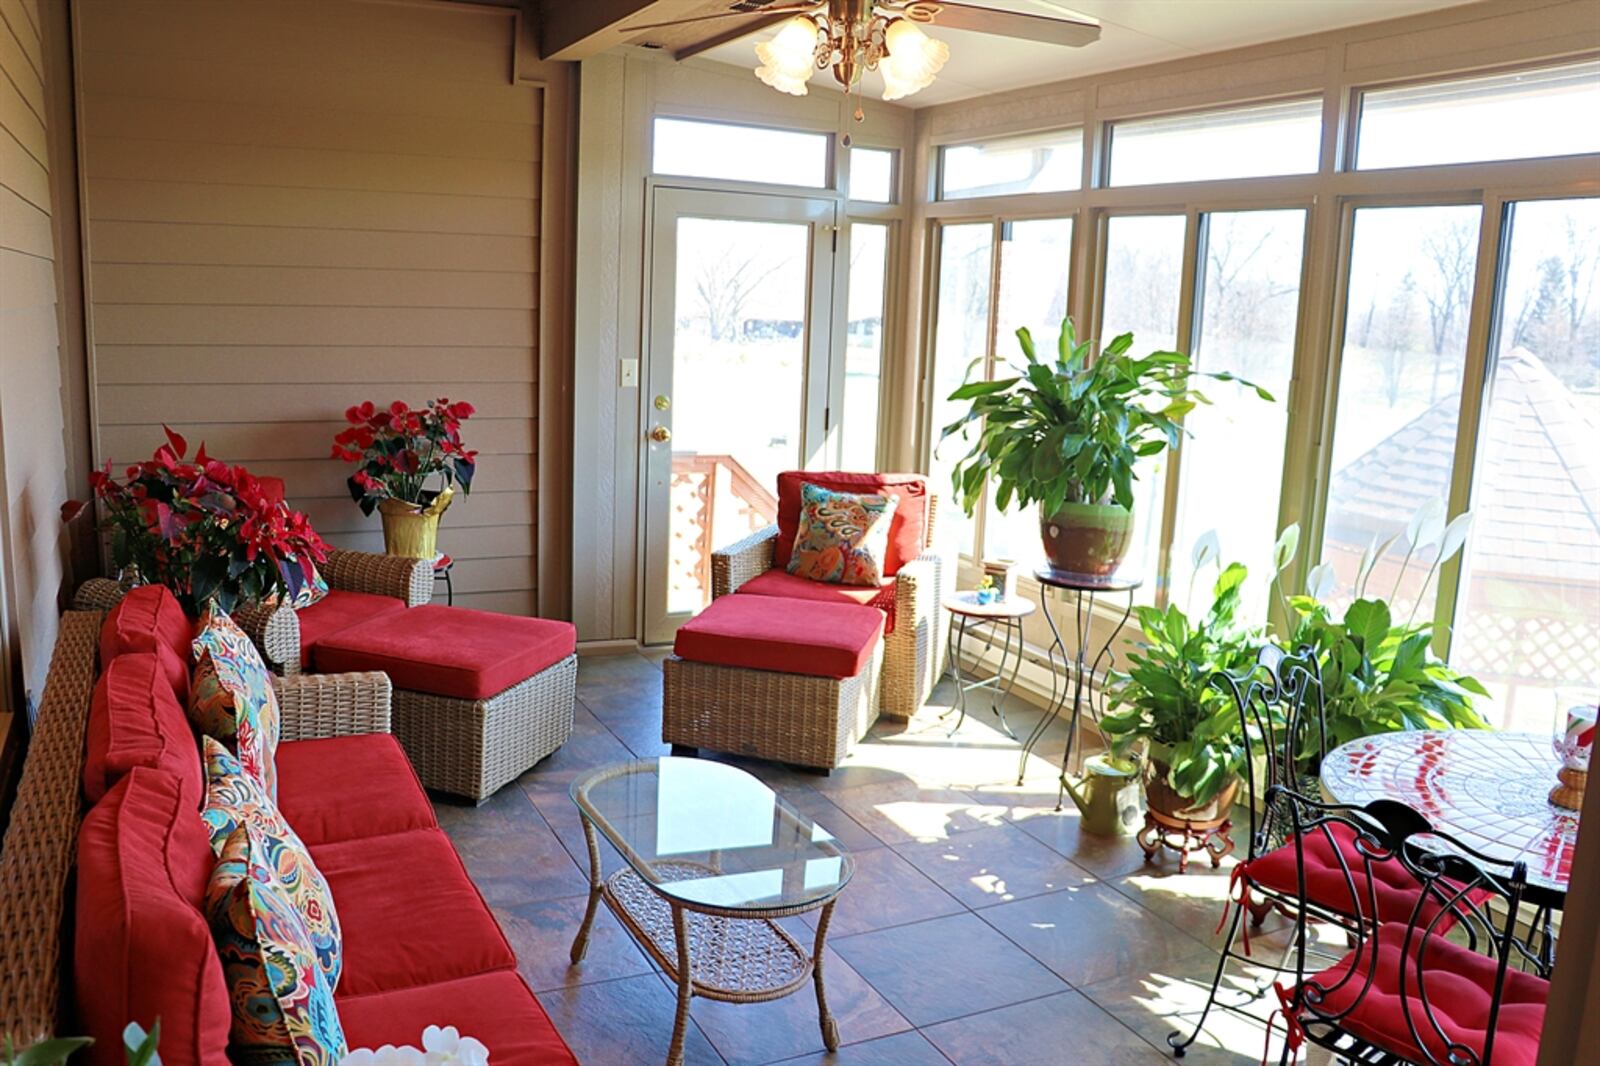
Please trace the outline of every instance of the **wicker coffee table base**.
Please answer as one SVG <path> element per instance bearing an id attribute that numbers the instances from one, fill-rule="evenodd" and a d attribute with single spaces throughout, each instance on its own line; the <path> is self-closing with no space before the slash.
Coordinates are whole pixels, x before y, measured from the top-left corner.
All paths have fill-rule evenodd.
<path id="1" fill-rule="evenodd" d="M 826 1002 L 822 965 L 825 942 L 836 897 L 799 907 L 737 912 L 689 905 L 664 896 L 627 866 L 602 879 L 596 829 L 586 816 L 583 820 L 590 860 L 590 891 L 585 916 L 569 954 L 573 965 L 584 959 L 598 904 L 603 899 L 627 931 L 677 986 L 678 998 L 674 1029 L 667 1057 L 668 1066 L 681 1066 L 691 1001 L 694 996 L 731 1003 L 761 1003 L 789 996 L 811 979 L 815 987 L 823 1042 L 830 1052 L 839 1047 L 839 1028 Z M 811 953 L 776 923 L 775 919 L 821 909 Z M 698 863 L 659 863 L 655 868 L 666 880 L 684 880 L 716 872 Z"/>

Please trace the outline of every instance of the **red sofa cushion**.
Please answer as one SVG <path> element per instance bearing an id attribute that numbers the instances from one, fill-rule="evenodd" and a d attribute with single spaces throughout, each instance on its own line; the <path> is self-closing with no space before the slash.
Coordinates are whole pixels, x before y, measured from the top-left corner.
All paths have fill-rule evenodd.
<path id="1" fill-rule="evenodd" d="M 883 568 L 884 577 L 890 577 L 925 551 L 928 489 L 926 476 L 918 474 L 872 474 L 833 472 L 790 471 L 778 475 L 778 536 L 773 550 L 776 569 L 786 570 L 798 530 L 801 484 L 810 483 L 835 491 L 857 493 L 880 493 L 896 497 L 899 501 L 890 524 L 888 546 Z"/>
<path id="2" fill-rule="evenodd" d="M 82 785 L 87 802 L 93 806 L 134 766 L 156 767 L 174 774 L 191 809 L 198 810 L 204 793 L 203 775 L 195 733 L 170 684 L 160 657 L 150 652 L 129 652 L 112 659 L 95 686 L 87 727 L 87 746 Z"/>
<path id="3" fill-rule="evenodd" d="M 389 596 L 333 589 L 319 601 L 296 611 L 300 632 L 301 656 L 302 663 L 310 663 L 314 656 L 313 649 L 322 640 L 370 620 L 379 615 L 406 609 L 403 601 Z"/>
<path id="4" fill-rule="evenodd" d="M 873 607 L 883 611 L 885 618 L 885 634 L 894 632 L 896 585 L 892 579 L 879 587 L 854 586 L 815 581 L 797 576 L 778 569 L 771 569 L 742 584 L 737 591 L 754 595 L 772 596 L 816 602 L 853 604 Z"/>
<path id="5" fill-rule="evenodd" d="M 463 1036 L 475 1037 L 487 1047 L 492 1066 L 576 1066 L 577 1061 L 525 983 L 516 973 L 504 971 L 402 990 L 354 997 L 339 996 L 336 1001 L 345 1034 L 350 1047 L 377 1047 L 387 1044 L 419 1046 L 421 1030 L 428 1024 L 453 1024 Z"/>
<path id="6" fill-rule="evenodd" d="M 161 1057 L 168 1066 L 209 1066 L 226 1061 L 231 1015 L 229 997 L 217 951 L 200 905 L 215 861 L 206 830 L 177 777 L 159 770 L 136 766 L 84 817 L 77 850 L 74 981 L 77 1022 L 96 1042 L 82 1054 L 95 1066 L 122 1066 L 121 1031 L 131 1019 L 149 1027 L 159 1015 L 162 1026 Z"/>
<path id="7" fill-rule="evenodd" d="M 387 614 L 321 640 L 312 651 L 316 670 L 326 673 L 373 670 L 386 672 L 397 688 L 472 701 L 491 697 L 574 654 L 576 643 L 575 630 L 571 623 L 436 605 L 424 605 L 396 614 Z"/>
<path id="8" fill-rule="evenodd" d="M 344 968 L 338 991 L 351 996 L 401 989 L 515 967 L 516 957 L 444 832 L 437 829 L 418 829 L 310 847 L 314 861 L 328 882 L 339 910 L 343 934 Z M 431 1015 L 417 1019 L 418 1030 L 436 1019 Z"/>
<path id="9" fill-rule="evenodd" d="M 366 734 L 280 743 L 275 756 L 279 785 L 279 808 L 284 817 L 308 846 L 438 826 L 432 806 L 399 742 L 390 734 Z"/>
<path id="10" fill-rule="evenodd" d="M 179 701 L 187 701 L 191 655 L 190 646 L 193 624 L 171 592 L 163 585 L 143 585 L 132 588 L 108 614 L 100 632 L 100 658 L 102 670 L 119 655 L 129 652 L 145 652 L 157 655 Z"/>
<path id="11" fill-rule="evenodd" d="M 674 647 L 676 655 L 690 661 L 842 679 L 858 675 L 869 663 L 884 628 L 883 612 L 856 605 L 795 600 L 770 596 L 722 596 L 678 629 Z"/>
<path id="12" fill-rule="evenodd" d="M 1424 975 L 1419 993 L 1417 959 L 1425 944 L 1418 930 L 1406 946 L 1407 923 L 1391 922 L 1378 927 L 1375 965 L 1370 943 L 1308 980 L 1326 993 L 1315 1013 L 1306 1010 L 1301 1017 L 1344 1015 L 1339 1027 L 1413 1062 L 1448 1062 L 1449 1050 L 1432 1026 L 1435 1020 L 1448 1038 L 1471 1050 L 1476 1059 L 1482 1060 L 1496 973 L 1496 961 L 1484 954 L 1453 943 L 1439 935 L 1429 936 L 1421 959 Z M 1492 1060 L 1497 1066 L 1532 1066 L 1536 1063 L 1549 989 L 1547 980 L 1513 967 L 1507 973 L 1496 1026 Z M 1427 1046 L 1428 1055 L 1423 1055 L 1411 1025 Z M 1401 965 L 1405 966 L 1406 994 L 1401 997 Z M 1344 980 L 1354 967 L 1355 977 Z"/>

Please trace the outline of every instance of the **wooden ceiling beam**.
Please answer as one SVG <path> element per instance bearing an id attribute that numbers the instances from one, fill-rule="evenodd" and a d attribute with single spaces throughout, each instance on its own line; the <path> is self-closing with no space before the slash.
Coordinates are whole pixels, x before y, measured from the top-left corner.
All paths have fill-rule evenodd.
<path id="1" fill-rule="evenodd" d="M 667 22 L 687 16 L 699 5 L 697 0 L 538 0 L 539 53 L 543 59 L 573 61 L 593 56 L 623 43 L 638 32 L 627 27 Z"/>

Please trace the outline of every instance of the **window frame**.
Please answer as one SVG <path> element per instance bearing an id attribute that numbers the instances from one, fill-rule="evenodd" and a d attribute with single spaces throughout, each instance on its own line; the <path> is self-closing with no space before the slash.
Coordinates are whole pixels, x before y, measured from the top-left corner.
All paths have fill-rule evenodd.
<path id="1" fill-rule="evenodd" d="M 1096 189 L 1113 190 L 1154 190 L 1176 186 L 1221 185 L 1227 183 L 1309 178 L 1318 174 L 1322 165 L 1321 151 L 1316 165 L 1311 170 L 1286 173 L 1215 178 L 1205 178 L 1171 182 L 1114 184 L 1111 180 L 1113 157 L 1113 133 L 1117 125 L 1174 118 L 1243 111 L 1268 106 L 1301 102 L 1318 104 L 1322 111 L 1319 117 L 1319 138 L 1325 140 L 1327 119 L 1325 101 L 1321 94 L 1300 92 L 1286 95 L 1243 100 L 1180 109 L 1118 115 L 1104 119 L 1098 142 L 1098 158 L 1094 176 Z"/>
<path id="2" fill-rule="evenodd" d="M 929 200 L 941 204 L 963 204 L 971 202 L 1004 199 L 1012 200 L 1040 196 L 1063 196 L 1081 193 L 1085 189 L 1084 162 L 1090 154 L 1087 125 L 1070 123 L 1022 130 L 1008 131 L 986 139 L 961 139 L 942 142 L 933 145 L 933 157 L 930 168 L 931 187 Z M 1077 187 L 1067 189 L 1051 189 L 1009 193 L 987 193 L 949 197 L 945 190 L 946 168 L 946 153 L 953 148 L 977 147 L 1060 134 L 1062 145 L 1069 144 L 1075 132 L 1080 140 L 1080 173 Z"/>

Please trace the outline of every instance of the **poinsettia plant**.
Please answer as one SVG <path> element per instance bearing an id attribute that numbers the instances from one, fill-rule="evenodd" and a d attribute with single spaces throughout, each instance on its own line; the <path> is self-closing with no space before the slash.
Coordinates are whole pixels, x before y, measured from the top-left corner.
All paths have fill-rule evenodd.
<path id="1" fill-rule="evenodd" d="M 302 513 L 289 509 L 279 492 L 242 468 L 209 458 L 202 443 L 191 462 L 185 459 L 189 445 L 181 435 L 164 426 L 167 440 L 149 460 L 127 467 L 123 479 L 114 478 L 110 461 L 90 475 L 90 486 L 103 504 L 111 534 L 111 552 L 117 567 L 135 567 L 143 579 L 168 586 L 188 611 L 197 613 L 212 601 L 227 612 L 285 592 L 292 600 L 315 576 L 315 564 L 326 559 L 327 547 Z"/>
<path id="2" fill-rule="evenodd" d="M 381 500 L 392 498 L 425 507 L 446 488 L 458 483 L 464 492 L 470 493 L 477 452 L 463 446 L 459 426 L 476 412 L 472 404 L 440 398 L 417 410 L 398 400 L 383 408 L 370 401 L 346 409 L 348 427 L 336 435 L 331 457 L 361 465 L 347 482 L 352 498 L 368 516 Z M 441 481 L 436 489 L 428 483 L 437 475 Z"/>

